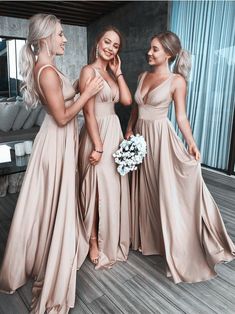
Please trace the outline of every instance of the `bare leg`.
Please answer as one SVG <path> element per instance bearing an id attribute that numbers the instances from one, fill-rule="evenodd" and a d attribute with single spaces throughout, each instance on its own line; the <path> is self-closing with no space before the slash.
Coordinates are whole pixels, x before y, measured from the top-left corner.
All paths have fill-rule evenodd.
<path id="1" fill-rule="evenodd" d="M 97 188 L 96 195 L 96 200 L 94 214 L 93 223 L 92 228 L 91 235 L 89 243 L 90 247 L 89 252 L 89 256 L 92 263 L 96 265 L 97 264 L 98 264 L 99 255 L 98 242 L 98 218 L 99 220 L 98 213 L 98 190 Z"/>

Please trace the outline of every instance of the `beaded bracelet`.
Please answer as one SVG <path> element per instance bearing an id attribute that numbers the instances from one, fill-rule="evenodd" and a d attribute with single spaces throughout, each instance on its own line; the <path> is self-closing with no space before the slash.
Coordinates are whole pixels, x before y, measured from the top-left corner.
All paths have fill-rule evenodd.
<path id="1" fill-rule="evenodd" d="M 123 73 L 119 74 L 116 78 L 116 79 L 120 78 L 118 77 L 122 75 L 123 77 Z"/>

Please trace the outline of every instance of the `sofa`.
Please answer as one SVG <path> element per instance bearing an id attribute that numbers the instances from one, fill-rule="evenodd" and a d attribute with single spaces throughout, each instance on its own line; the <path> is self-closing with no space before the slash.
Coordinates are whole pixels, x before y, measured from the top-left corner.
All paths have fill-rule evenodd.
<path id="1" fill-rule="evenodd" d="M 38 132 L 43 121 L 45 116 L 45 110 L 42 105 L 38 105 L 38 107 L 34 109 L 27 109 L 21 97 L 20 96 L 8 98 L 0 97 L 0 144 L 13 141 L 20 141 L 33 140 Z M 8 193 L 15 193 L 19 192 L 21 187 L 24 175 L 24 172 L 0 176 L 0 197 L 4 197 Z M 84 122 L 84 117 L 81 111 L 77 117 L 78 118 L 79 132 Z"/>
<path id="2" fill-rule="evenodd" d="M 45 111 L 41 104 L 36 109 L 27 109 L 21 97 L 17 96 L 17 97 L 6 98 L 4 97 L 0 97 L 0 144 L 13 141 L 20 141 L 33 140 L 39 130 L 45 116 Z M 21 187 L 24 175 L 24 172 L 0 176 L 0 197 L 4 197 L 8 193 L 15 193 L 19 192 Z"/>
<path id="3" fill-rule="evenodd" d="M 27 109 L 21 97 L 17 96 L 17 97 L 6 98 L 2 97 L 0 99 L 0 143 L 13 141 L 34 139 L 42 123 L 45 116 L 45 111 L 42 105 L 38 105 L 38 107 L 34 109 Z"/>

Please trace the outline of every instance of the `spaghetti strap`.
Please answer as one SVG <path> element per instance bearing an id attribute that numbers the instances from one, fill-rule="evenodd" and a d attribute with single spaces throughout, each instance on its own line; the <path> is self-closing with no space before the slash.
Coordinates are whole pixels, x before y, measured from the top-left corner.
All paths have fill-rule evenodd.
<path id="1" fill-rule="evenodd" d="M 147 75 L 147 71 L 146 71 L 142 73 L 141 73 L 138 78 L 137 82 L 138 84 L 141 83 L 141 87 L 143 82 L 143 81 L 146 75 Z"/>
<path id="2" fill-rule="evenodd" d="M 43 96 L 44 100 L 45 98 L 41 88 L 39 79 L 40 77 L 40 75 L 43 69 L 47 68 L 45 67 L 49 67 L 53 68 L 58 75 L 60 79 L 62 85 L 63 82 L 60 76 L 59 72 L 53 65 L 47 64 L 43 66 L 39 69 L 37 76 L 37 83 L 40 94 Z"/>
<path id="3" fill-rule="evenodd" d="M 95 75 L 95 77 L 98 72 L 99 76 L 101 76 L 101 75 L 98 70 L 99 69 L 97 69 L 92 65 L 89 66 L 93 69 Z"/>

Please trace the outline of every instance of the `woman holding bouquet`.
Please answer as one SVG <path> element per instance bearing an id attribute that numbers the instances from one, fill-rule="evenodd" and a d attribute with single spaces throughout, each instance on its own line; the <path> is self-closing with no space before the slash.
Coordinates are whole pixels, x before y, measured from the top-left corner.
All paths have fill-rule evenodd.
<path id="1" fill-rule="evenodd" d="M 168 275 L 173 277 L 174 283 L 185 282 L 196 282 L 210 279 L 216 275 L 214 268 L 215 264 L 225 261 L 231 261 L 235 256 L 235 247 L 228 235 L 218 209 L 201 176 L 200 154 L 192 135 L 185 108 L 185 102 L 187 86 L 186 82 L 190 67 L 190 55 L 182 49 L 180 41 L 176 34 L 169 31 L 155 35 L 152 39 L 147 61 L 152 67 L 152 71 L 144 73 L 140 76 L 135 98 L 139 108 L 133 108 L 126 135 L 127 139 L 134 131 L 144 136 L 147 143 L 147 156 L 137 172 L 133 173 L 131 203 L 132 201 L 132 245 L 134 249 L 140 249 L 144 255 L 159 254 L 165 257 L 168 268 Z M 172 100 L 174 103 L 178 125 L 188 145 L 188 152 L 185 148 L 167 117 L 168 109 Z M 169 64 L 175 60 L 174 74 L 170 72 Z"/>
<path id="2" fill-rule="evenodd" d="M 119 101 L 124 105 L 130 105 L 132 101 L 131 95 L 121 71 L 121 63 L 118 53 L 121 48 L 121 36 L 118 30 L 113 27 L 108 27 L 97 38 L 91 54 L 91 63 L 83 68 L 80 78 L 80 90 L 83 91 L 87 81 L 95 77 L 102 77 L 104 81 L 104 87 L 97 95 L 88 101 L 83 110 L 85 118 L 85 125 L 81 131 L 79 156 L 80 188 L 79 197 L 84 216 L 84 221 L 90 242 L 89 256 L 91 260 L 95 265 L 97 269 L 105 267 L 109 268 L 118 260 L 122 261 L 126 260 L 129 252 L 130 238 L 129 215 L 130 209 L 128 177 L 120 177 L 116 169 L 113 156 L 123 138 L 119 120 L 114 110 L 114 104 Z"/>

